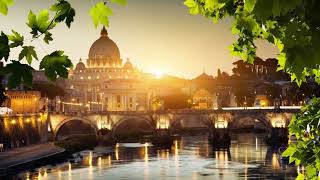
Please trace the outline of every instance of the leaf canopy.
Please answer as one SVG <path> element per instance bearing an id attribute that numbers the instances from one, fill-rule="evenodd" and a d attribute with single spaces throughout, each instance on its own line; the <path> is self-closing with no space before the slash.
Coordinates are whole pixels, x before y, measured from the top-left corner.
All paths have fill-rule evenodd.
<path id="1" fill-rule="evenodd" d="M 289 2 L 285 0 L 199 0 L 185 0 L 185 5 L 188 6 L 191 14 L 200 14 L 215 21 L 219 20 L 226 17 L 232 17 L 233 21 L 232 28 L 232 32 L 238 37 L 230 49 L 233 55 L 238 56 L 251 64 L 256 56 L 256 52 L 255 39 L 263 39 L 277 46 L 279 50 L 279 70 L 284 70 L 293 76 L 291 78 L 299 84 L 305 81 L 307 76 L 315 76 L 315 79 L 320 83 L 319 79 L 320 51 L 320 17 L 317 10 L 320 9 L 320 1 L 310 0 L 293 0 Z"/>
<path id="2" fill-rule="evenodd" d="M 12 60 L 11 63 L 7 64 L 6 67 L 2 67 L 1 73 L 8 74 L 8 87 L 10 88 L 14 88 L 20 85 L 24 85 L 28 87 L 31 87 L 32 85 L 32 72 L 34 69 L 30 66 L 26 64 L 22 64 L 18 61 Z"/>

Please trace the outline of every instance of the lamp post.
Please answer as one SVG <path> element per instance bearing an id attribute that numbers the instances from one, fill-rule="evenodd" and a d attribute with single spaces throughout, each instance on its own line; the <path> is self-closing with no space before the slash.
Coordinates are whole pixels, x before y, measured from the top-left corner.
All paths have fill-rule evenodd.
<path id="1" fill-rule="evenodd" d="M 74 103 L 75 99 L 73 98 L 70 100 L 72 101 L 71 106 L 71 111 L 72 113 L 74 109 L 73 105 L 74 107 Z"/>
<path id="2" fill-rule="evenodd" d="M 247 109 L 247 100 L 245 95 L 244 98 L 244 109 Z"/>

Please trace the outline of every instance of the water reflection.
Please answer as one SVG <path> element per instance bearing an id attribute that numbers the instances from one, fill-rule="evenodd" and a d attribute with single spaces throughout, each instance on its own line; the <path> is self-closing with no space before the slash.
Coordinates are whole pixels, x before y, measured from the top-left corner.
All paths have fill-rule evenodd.
<path id="1" fill-rule="evenodd" d="M 143 144 L 131 143 L 117 144 L 112 151 L 105 153 L 100 153 L 93 151 L 82 152 L 83 159 L 74 163 L 66 163 L 48 168 L 48 166 L 40 168 L 35 172 L 28 172 L 20 174 L 19 177 L 25 177 L 22 179 L 190 179 L 194 180 L 209 179 L 251 179 L 255 178 L 262 179 L 272 179 L 277 178 L 282 179 L 295 177 L 296 173 L 296 168 L 280 164 L 278 156 L 275 152 L 267 148 L 263 140 L 263 135 L 247 134 L 234 135 L 231 146 L 229 150 L 213 150 L 207 142 L 207 136 L 184 137 L 179 140 L 175 140 L 171 149 L 162 149 L 156 148 L 148 143 Z"/>

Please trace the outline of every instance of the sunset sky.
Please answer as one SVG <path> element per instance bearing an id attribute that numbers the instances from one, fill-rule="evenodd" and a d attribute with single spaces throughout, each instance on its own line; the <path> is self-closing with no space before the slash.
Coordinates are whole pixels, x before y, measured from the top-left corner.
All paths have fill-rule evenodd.
<path id="1" fill-rule="evenodd" d="M 123 59 L 129 57 L 134 64 L 140 69 L 146 72 L 161 72 L 187 78 L 193 78 L 201 73 L 205 70 L 209 74 L 215 75 L 218 68 L 231 72 L 232 66 L 232 61 L 239 58 L 231 57 L 228 48 L 232 43 L 233 39 L 230 28 L 231 20 L 228 19 L 214 25 L 210 20 L 200 16 L 189 15 L 188 10 L 183 4 L 183 0 L 128 0 L 127 6 L 113 6 L 114 14 L 110 20 L 110 26 L 108 29 L 109 37 L 116 42 L 119 48 Z M 27 43 L 36 46 L 39 58 L 42 58 L 44 54 L 49 53 L 55 50 L 64 50 L 70 57 L 74 64 L 78 62 L 80 58 L 87 59 L 90 46 L 99 36 L 101 28 L 95 29 L 89 15 L 89 8 L 99 0 L 70 0 L 76 11 L 77 15 L 75 21 L 69 30 L 63 23 L 52 31 L 54 40 L 50 45 L 47 45 L 40 40 L 30 42 L 30 36 L 26 37 Z M 54 0 L 15 0 L 15 5 L 9 9 L 9 13 L 7 17 L 0 14 L 0 29 L 8 34 L 12 28 L 27 36 L 30 30 L 25 23 L 27 19 L 28 9 L 32 9 L 36 14 L 41 9 L 50 7 Z M 258 56 L 265 58 L 276 56 L 276 49 L 270 45 L 262 42 L 258 42 Z M 39 63 L 35 62 L 32 67 L 38 69 Z M 17 57 L 18 51 L 15 50 L 13 58 Z"/>

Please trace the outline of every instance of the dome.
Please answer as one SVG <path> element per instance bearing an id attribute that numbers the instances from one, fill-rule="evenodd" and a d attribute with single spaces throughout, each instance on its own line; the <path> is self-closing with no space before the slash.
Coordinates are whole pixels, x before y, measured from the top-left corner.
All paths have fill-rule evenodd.
<path id="1" fill-rule="evenodd" d="M 203 73 L 194 79 L 199 80 L 204 80 L 213 79 L 213 77 L 209 75 L 204 72 Z"/>
<path id="2" fill-rule="evenodd" d="M 77 64 L 75 70 L 84 70 L 86 68 L 84 63 L 83 63 L 81 59 L 80 60 Z"/>
<path id="3" fill-rule="evenodd" d="M 132 64 L 129 60 L 128 58 L 127 60 L 123 67 L 126 69 L 133 69 L 133 65 Z"/>
<path id="4" fill-rule="evenodd" d="M 108 36 L 108 34 L 107 30 L 103 27 L 100 38 L 93 43 L 90 49 L 89 54 L 89 61 L 91 62 L 88 62 L 89 67 L 91 66 L 95 66 L 99 67 L 100 66 L 104 66 L 116 64 L 121 64 L 120 55 L 119 49 L 115 42 L 111 40 Z"/>

